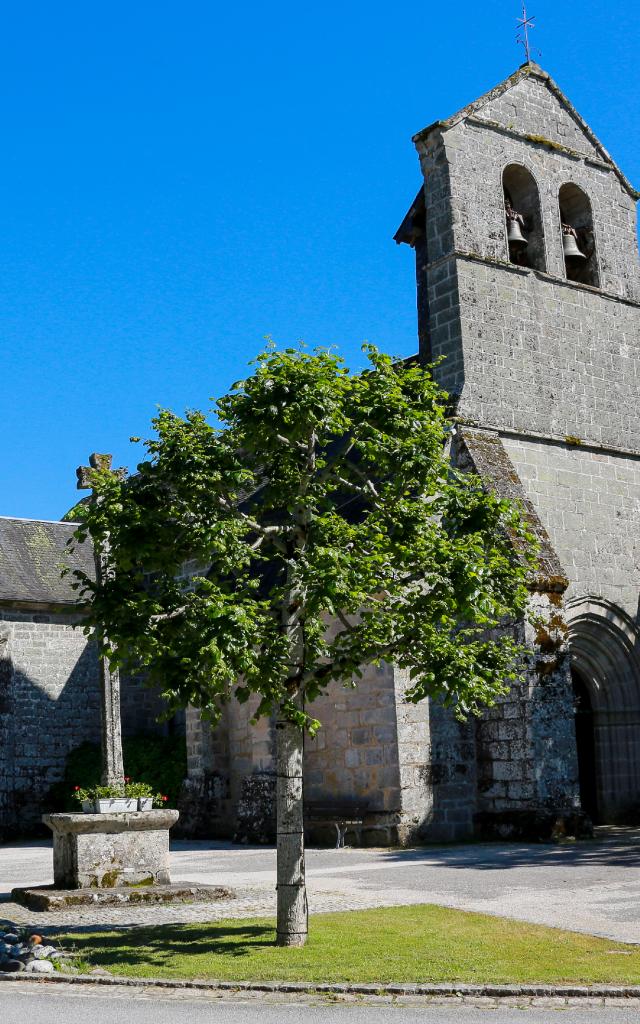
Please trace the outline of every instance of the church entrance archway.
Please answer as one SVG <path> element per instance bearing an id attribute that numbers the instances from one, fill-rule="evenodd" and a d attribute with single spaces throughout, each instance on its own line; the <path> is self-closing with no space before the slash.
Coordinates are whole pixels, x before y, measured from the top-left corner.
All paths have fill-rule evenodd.
<path id="1" fill-rule="evenodd" d="M 634 621 L 616 606 L 597 598 L 589 598 L 567 603 L 567 616 L 571 654 L 580 791 L 583 808 L 596 823 L 619 823 L 640 824 L 640 635 Z"/>
<path id="2" fill-rule="evenodd" d="M 579 672 L 573 667 L 571 672 L 575 712 L 575 724 L 580 796 L 582 809 L 586 812 L 594 823 L 599 823 L 598 795 L 595 744 L 595 725 L 593 708 L 588 686 Z"/>

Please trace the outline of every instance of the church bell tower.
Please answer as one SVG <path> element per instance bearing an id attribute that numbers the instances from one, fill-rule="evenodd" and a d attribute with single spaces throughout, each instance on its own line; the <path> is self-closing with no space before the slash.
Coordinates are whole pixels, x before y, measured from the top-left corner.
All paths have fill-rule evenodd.
<path id="1" fill-rule="evenodd" d="M 622 820 L 626 808 L 640 803 L 640 730 L 630 731 L 629 722 L 640 718 L 639 604 L 640 594 L 640 512 L 640 280 L 636 216 L 636 191 L 548 73 L 529 61 L 498 86 L 448 119 L 434 123 L 414 136 L 424 183 L 394 238 L 415 249 L 420 356 L 452 398 L 458 425 L 458 458 L 500 494 L 523 501 L 540 545 L 540 571 L 532 586 L 532 601 L 540 614 L 538 626 L 524 625 L 532 653 L 526 679 L 477 725 L 472 753 L 468 741 L 449 744 L 450 776 L 466 786 L 464 799 L 474 811 L 457 835 L 446 830 L 451 810 L 444 790 L 432 837 L 455 838 L 476 824 L 493 820 L 499 835 L 518 834 L 518 823 L 546 814 L 552 822 L 588 806 L 597 821 Z M 576 741 L 575 710 L 589 702 L 590 732 L 582 724 Z M 434 737 L 431 750 L 443 749 Z"/>

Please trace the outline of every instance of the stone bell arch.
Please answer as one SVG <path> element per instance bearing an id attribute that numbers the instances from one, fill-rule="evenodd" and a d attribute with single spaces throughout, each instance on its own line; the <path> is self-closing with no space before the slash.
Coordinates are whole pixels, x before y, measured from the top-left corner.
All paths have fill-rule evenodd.
<path id="1" fill-rule="evenodd" d="M 568 601 L 566 611 L 576 706 L 576 729 L 582 806 L 598 823 L 633 823 L 640 819 L 640 632 L 631 617 L 614 604 L 596 597 L 587 597 Z"/>

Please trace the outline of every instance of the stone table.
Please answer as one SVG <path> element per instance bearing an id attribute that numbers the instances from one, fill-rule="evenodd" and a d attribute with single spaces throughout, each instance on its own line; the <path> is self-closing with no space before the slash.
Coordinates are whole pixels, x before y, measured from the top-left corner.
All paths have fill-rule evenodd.
<path id="1" fill-rule="evenodd" d="M 169 829 L 178 821 L 179 811 L 171 809 L 160 809 L 148 811 L 91 814 L 79 813 L 60 813 L 44 815 L 42 821 L 53 831 L 54 889 L 110 888 L 143 885 L 165 885 L 170 883 L 169 864 Z"/>

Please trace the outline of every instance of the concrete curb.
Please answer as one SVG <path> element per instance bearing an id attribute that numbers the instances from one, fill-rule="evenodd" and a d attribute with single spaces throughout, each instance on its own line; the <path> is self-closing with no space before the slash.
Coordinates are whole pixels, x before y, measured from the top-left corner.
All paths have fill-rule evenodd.
<path id="1" fill-rule="evenodd" d="M 506 985 L 451 983 L 429 984 L 360 984 L 338 983 L 272 982 L 174 980 L 158 978 L 133 978 L 97 975 L 69 975 L 61 973 L 47 976 L 18 973 L 0 973 L 0 982 L 26 982 L 44 985 L 59 983 L 85 985 L 141 987 L 220 992 L 252 992 L 319 995 L 359 995 L 377 997 L 417 996 L 515 998 L 598 999 L 640 999 L 640 985 L 619 986 L 597 985 L 590 986 L 570 985 Z"/>

